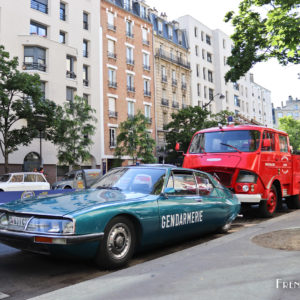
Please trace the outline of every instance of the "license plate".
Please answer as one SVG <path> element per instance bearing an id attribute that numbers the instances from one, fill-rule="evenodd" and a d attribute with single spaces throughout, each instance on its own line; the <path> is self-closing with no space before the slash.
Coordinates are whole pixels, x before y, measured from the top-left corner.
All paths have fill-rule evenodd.
<path id="1" fill-rule="evenodd" d="M 28 217 L 11 216 L 9 216 L 9 225 L 14 226 L 20 227 L 24 228 L 27 223 L 29 219 Z"/>

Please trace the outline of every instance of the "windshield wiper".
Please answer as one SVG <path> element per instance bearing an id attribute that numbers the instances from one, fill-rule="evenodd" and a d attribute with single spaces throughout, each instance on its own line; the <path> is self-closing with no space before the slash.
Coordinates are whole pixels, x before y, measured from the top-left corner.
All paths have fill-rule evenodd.
<path id="1" fill-rule="evenodd" d="M 230 147 L 234 149 L 240 153 L 242 152 L 237 148 L 229 144 L 223 143 L 219 143 L 222 145 Z"/>
<path id="2" fill-rule="evenodd" d="M 102 186 L 99 186 L 95 189 L 103 189 L 116 190 L 121 191 L 121 189 L 117 187 Z"/>

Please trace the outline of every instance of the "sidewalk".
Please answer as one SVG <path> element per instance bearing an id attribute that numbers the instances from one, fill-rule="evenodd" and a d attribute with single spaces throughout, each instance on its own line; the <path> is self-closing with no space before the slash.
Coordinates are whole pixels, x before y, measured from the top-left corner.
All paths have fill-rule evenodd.
<path id="1" fill-rule="evenodd" d="M 268 232 L 291 228 L 300 228 L 300 210 L 278 217 L 259 224 L 191 248 L 178 252 L 97 278 L 33 298 L 37 300 L 82 299 L 123 299 L 167 299 L 238 300 L 243 299 L 250 300 L 299 299 L 300 291 L 300 251 L 293 251 L 279 250 L 261 247 L 251 241 L 253 237 Z"/>

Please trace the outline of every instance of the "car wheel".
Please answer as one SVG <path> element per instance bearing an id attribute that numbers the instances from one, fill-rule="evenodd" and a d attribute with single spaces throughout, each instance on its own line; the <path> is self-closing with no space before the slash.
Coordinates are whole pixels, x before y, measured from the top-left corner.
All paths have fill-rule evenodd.
<path id="1" fill-rule="evenodd" d="M 120 216 L 111 220 L 106 227 L 103 240 L 100 243 L 99 249 L 96 258 L 96 262 L 99 267 L 108 269 L 112 269 L 119 268 L 127 264 L 131 258 L 134 252 L 136 241 L 136 236 L 133 224 L 129 219 L 125 217 Z"/>
<path id="2" fill-rule="evenodd" d="M 71 189 L 71 187 L 70 186 L 66 186 L 62 189 Z"/>
<path id="3" fill-rule="evenodd" d="M 272 185 L 268 195 L 268 199 L 263 201 L 260 201 L 259 207 L 260 213 L 261 216 L 266 218 L 273 217 L 275 212 L 277 208 L 278 202 L 278 197 L 277 190 L 275 186 L 276 185 Z"/>
<path id="4" fill-rule="evenodd" d="M 299 195 L 296 195 L 292 196 L 286 198 L 286 203 L 289 209 L 300 209 L 300 202 Z"/>

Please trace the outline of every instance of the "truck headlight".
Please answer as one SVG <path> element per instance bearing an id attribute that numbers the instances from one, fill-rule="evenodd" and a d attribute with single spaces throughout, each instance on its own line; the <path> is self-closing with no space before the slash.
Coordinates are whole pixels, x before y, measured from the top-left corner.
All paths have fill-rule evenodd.
<path id="1" fill-rule="evenodd" d="M 248 171 L 242 171 L 244 170 L 240 171 L 238 176 L 237 181 L 239 183 L 255 183 L 257 182 L 257 178 L 258 178 L 256 174 Z"/>
<path id="2" fill-rule="evenodd" d="M 30 232 L 39 233 L 46 233 L 60 235 L 69 234 L 73 234 L 75 229 L 74 223 L 72 220 L 66 219 L 51 219 L 37 218 L 33 218 L 29 223 L 26 229 L 26 231 Z"/>

